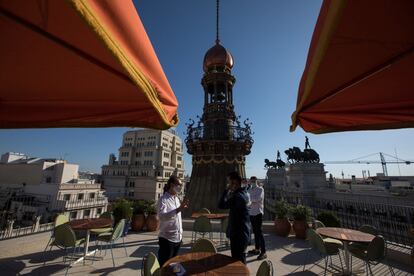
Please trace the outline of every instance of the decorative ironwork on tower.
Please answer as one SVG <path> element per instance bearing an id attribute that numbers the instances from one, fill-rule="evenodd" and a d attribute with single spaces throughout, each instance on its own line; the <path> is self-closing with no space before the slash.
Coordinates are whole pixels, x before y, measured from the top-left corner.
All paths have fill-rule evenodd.
<path id="1" fill-rule="evenodd" d="M 192 212 L 205 207 L 213 210 L 217 210 L 217 201 L 226 185 L 226 175 L 232 171 L 237 171 L 245 178 L 245 156 L 250 153 L 253 142 L 250 119 L 244 120 L 242 124 L 234 112 L 233 97 L 233 87 L 236 81 L 231 71 L 234 63 L 233 57 L 229 51 L 220 44 L 218 23 L 219 15 L 219 1 L 217 0 L 217 31 L 215 45 L 206 52 L 203 63 L 204 74 L 201 81 L 204 91 L 204 104 L 202 117 L 197 116 L 198 123 L 191 119 L 187 126 L 187 133 L 186 142 L 188 153 L 193 155 L 192 161 L 193 165 L 188 195 Z"/>

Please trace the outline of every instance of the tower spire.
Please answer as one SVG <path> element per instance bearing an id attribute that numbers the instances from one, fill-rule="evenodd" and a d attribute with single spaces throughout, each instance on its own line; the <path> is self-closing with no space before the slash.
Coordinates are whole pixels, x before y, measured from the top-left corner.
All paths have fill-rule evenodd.
<path id="1" fill-rule="evenodd" d="M 216 0 L 216 40 L 216 44 L 219 44 L 220 43 L 219 34 L 219 0 Z"/>

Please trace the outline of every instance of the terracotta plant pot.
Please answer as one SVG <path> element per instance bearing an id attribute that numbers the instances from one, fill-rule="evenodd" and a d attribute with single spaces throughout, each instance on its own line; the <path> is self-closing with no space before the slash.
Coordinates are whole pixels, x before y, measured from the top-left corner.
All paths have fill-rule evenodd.
<path id="1" fill-rule="evenodd" d="M 309 227 L 306 221 L 304 220 L 299 220 L 301 221 L 295 220 L 294 219 L 293 226 L 293 230 L 294 228 L 296 238 L 301 239 L 306 239 L 306 231 Z"/>
<path id="2" fill-rule="evenodd" d="M 286 218 L 280 219 L 276 218 L 275 221 L 275 225 L 276 233 L 278 236 L 287 237 L 289 234 L 291 229 L 291 225 L 288 219 Z"/>
<path id="3" fill-rule="evenodd" d="M 159 220 L 157 216 L 158 215 L 148 215 L 146 221 L 146 227 L 147 231 L 154 232 L 152 231 L 157 231 L 159 227 Z"/>
<path id="4" fill-rule="evenodd" d="M 141 231 L 143 228 L 145 224 L 145 215 L 143 214 L 135 214 L 134 216 L 133 214 L 132 220 L 131 227 L 133 231 Z"/>

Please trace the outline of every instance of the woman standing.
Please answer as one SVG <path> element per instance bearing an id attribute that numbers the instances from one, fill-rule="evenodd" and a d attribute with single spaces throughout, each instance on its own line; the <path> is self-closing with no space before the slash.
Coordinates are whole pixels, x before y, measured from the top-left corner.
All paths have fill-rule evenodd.
<path id="1" fill-rule="evenodd" d="M 158 201 L 158 214 L 160 221 L 159 244 L 158 258 L 161 266 L 169 259 L 177 255 L 182 241 L 182 232 L 183 234 L 181 212 L 188 207 L 188 201 L 185 199 L 181 202 L 178 196 L 181 193 L 183 186 L 180 181 L 176 176 L 171 176 L 164 188 L 164 194 Z"/>

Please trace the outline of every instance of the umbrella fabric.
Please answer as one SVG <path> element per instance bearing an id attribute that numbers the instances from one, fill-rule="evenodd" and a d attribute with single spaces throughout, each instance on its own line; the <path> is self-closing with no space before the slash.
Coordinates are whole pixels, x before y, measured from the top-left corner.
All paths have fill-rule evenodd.
<path id="1" fill-rule="evenodd" d="M 86 127 L 103 127 L 122 126 L 164 129 L 174 126 L 178 123 L 177 109 L 178 103 L 160 64 L 135 8 L 131 0 L 0 0 L 0 128 Z"/>
<path id="2" fill-rule="evenodd" d="M 299 125 L 307 132 L 320 133 L 339 131 L 368 130 L 414 127 L 414 0 L 347 0 L 340 1 L 324 0 L 313 35 L 304 72 L 300 84 L 296 110 L 292 116 L 291 132 Z"/>

